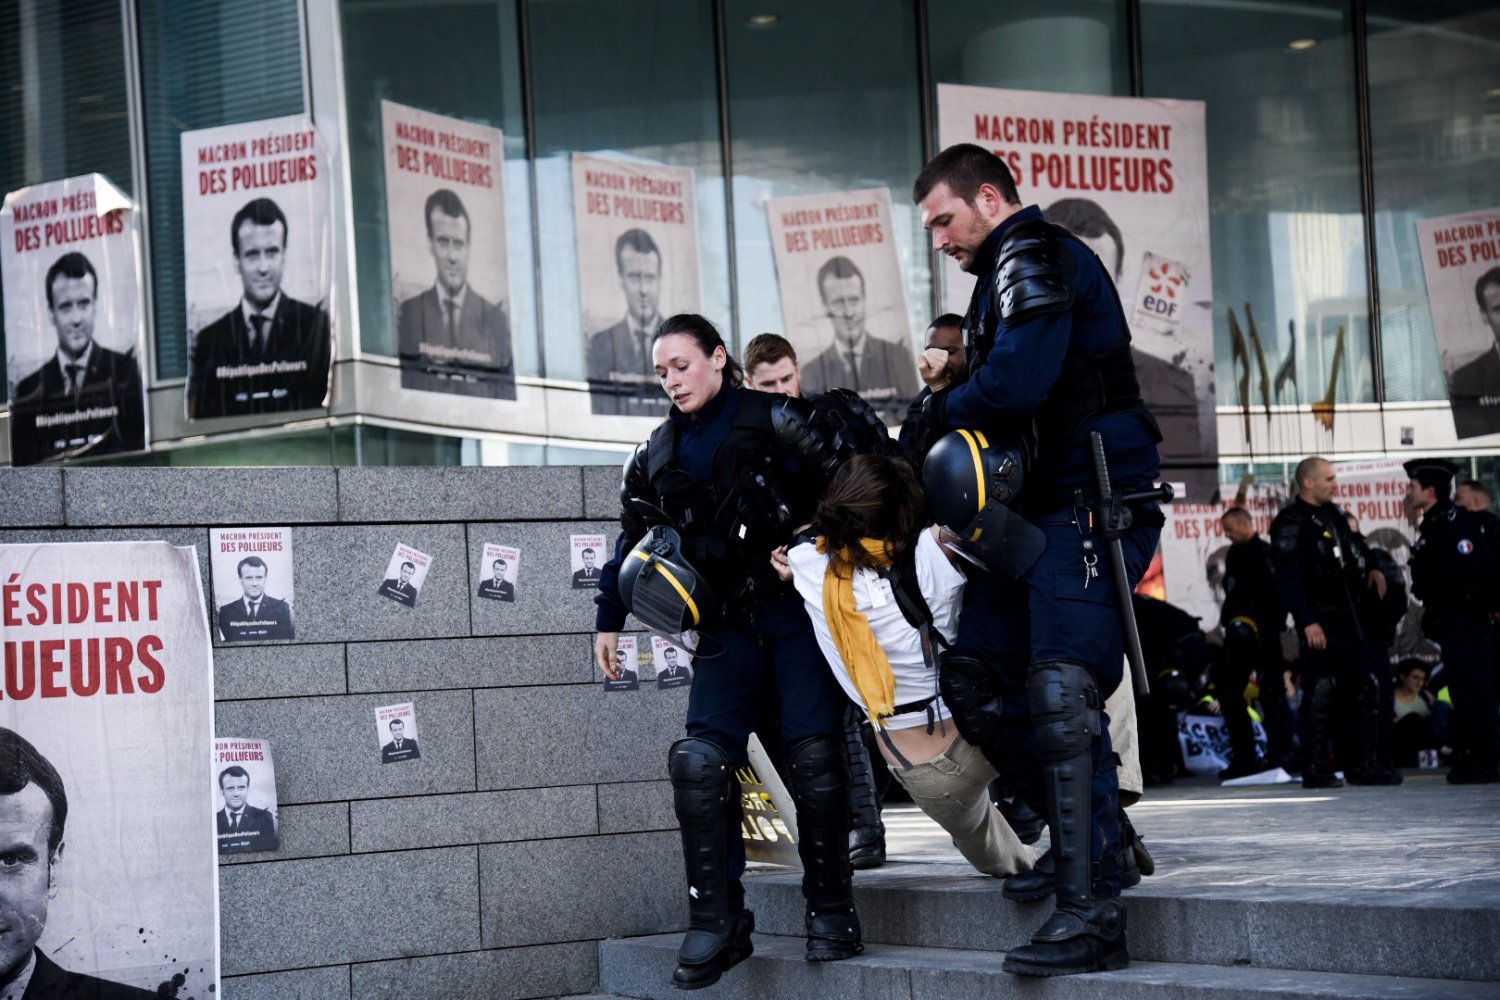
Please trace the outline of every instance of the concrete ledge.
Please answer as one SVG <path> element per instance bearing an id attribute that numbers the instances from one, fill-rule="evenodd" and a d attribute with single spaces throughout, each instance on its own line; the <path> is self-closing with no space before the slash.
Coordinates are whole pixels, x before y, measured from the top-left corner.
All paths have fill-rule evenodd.
<path id="1" fill-rule="evenodd" d="M 274 969 L 408 957 L 416 947 L 432 952 L 467 951 L 479 949 L 477 866 L 474 847 L 285 862 L 272 865 L 224 867 L 220 872 L 221 896 L 226 912 L 242 916 L 225 928 L 222 945 L 223 975 L 270 971 Z M 256 918 L 274 914 L 296 914 L 296 920 Z"/>
<path id="2" fill-rule="evenodd" d="M 569 536 L 575 534 L 603 535 L 605 551 L 598 555 L 601 567 L 611 554 L 618 528 L 617 522 L 566 522 L 472 523 L 467 525 L 469 578 L 467 591 L 471 597 L 470 633 L 474 635 L 509 635 L 551 633 L 592 633 L 595 618 L 594 589 L 572 589 Z M 520 551 L 514 603 L 473 598 L 481 581 L 492 574 L 482 564 L 485 543 L 517 547 Z"/>
<path id="3" fill-rule="evenodd" d="M 351 691 L 381 691 L 405 687 L 417 676 L 427 689 L 501 687 L 587 683 L 593 678 L 592 637 L 573 634 L 473 639 L 416 640 L 403 643 L 350 643 L 347 648 L 349 683 Z"/>
<path id="4" fill-rule="evenodd" d="M 487 1000 L 518 1000 L 522 998 L 574 995 L 595 987 L 598 980 L 598 950 L 593 941 L 552 945 L 501 949 L 353 965 L 354 996 L 362 1000 L 413 1000 L 417 998 L 483 997 Z"/>
<path id="5" fill-rule="evenodd" d="M 269 739 L 273 742 L 280 802 L 289 804 L 474 790 L 473 705 L 469 691 L 448 692 L 392 692 L 376 695 L 224 702 L 216 706 L 216 731 L 251 738 Z M 382 765 L 374 708 L 409 701 L 415 704 L 415 737 L 422 754 L 421 759 Z"/>
<path id="6" fill-rule="evenodd" d="M 675 833 L 642 834 L 484 845 L 479 847 L 482 919 L 485 947 L 503 947 L 658 932 L 687 926 L 686 888 L 679 839 Z"/>
<path id="7" fill-rule="evenodd" d="M 622 475 L 622 465 L 583 466 L 583 492 L 584 518 L 618 521 L 621 515 L 621 504 L 620 495 Z"/>
<path id="8" fill-rule="evenodd" d="M 578 467 L 512 467 L 443 467 L 414 469 L 401 467 L 344 467 L 337 469 L 339 488 L 338 519 L 345 522 L 467 521 L 579 519 L 583 514 Z"/>
<path id="9" fill-rule="evenodd" d="M 64 524 L 63 485 L 63 473 L 61 468 L 50 467 L 18 468 L 2 467 L 0 471 L 0 510 L 4 511 L 3 519 L 6 527 L 59 526 Z"/>
<path id="10" fill-rule="evenodd" d="M 361 801 L 350 804 L 354 852 L 363 852 L 593 835 L 599 831 L 596 795 L 591 785 Z"/>
<path id="11" fill-rule="evenodd" d="M 639 691 L 607 694 L 600 685 L 476 690 L 474 694 L 479 789 L 516 788 L 661 779 L 665 776 L 667 749 L 680 736 L 686 711 L 688 687 L 663 691 L 644 685 Z"/>
<path id="12" fill-rule="evenodd" d="M 277 851 L 219 856 L 220 866 L 264 862 L 278 862 L 304 858 L 348 855 L 350 851 L 349 805 L 343 802 L 279 806 L 277 814 L 281 845 Z"/>
<path id="13" fill-rule="evenodd" d="M 274 644 L 261 646 L 220 646 L 214 650 L 215 698 L 220 701 L 243 699 L 341 694 L 346 690 L 344 645 L 340 644 Z"/>
<path id="14" fill-rule="evenodd" d="M 100 468 L 64 469 L 66 523 L 70 525 L 176 525 L 263 526 L 332 521 L 337 517 L 336 479 L 333 468 Z"/>
<path id="15" fill-rule="evenodd" d="M 222 996 L 229 1000 L 352 1000 L 350 989 L 350 968 L 347 964 L 319 968 L 228 978 L 224 979 Z"/>

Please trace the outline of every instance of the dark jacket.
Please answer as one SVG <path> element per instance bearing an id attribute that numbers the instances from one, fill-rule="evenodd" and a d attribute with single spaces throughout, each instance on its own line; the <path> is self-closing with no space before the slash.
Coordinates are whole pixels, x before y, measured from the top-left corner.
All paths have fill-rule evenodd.
<path id="1" fill-rule="evenodd" d="M 324 309 L 292 299 L 283 292 L 268 328 L 265 346 L 257 351 L 250 348 L 250 330 L 240 301 L 224 315 L 199 331 L 193 339 L 187 395 L 187 416 L 192 419 L 302 410 L 322 407 L 328 392 L 331 357 L 331 342 L 328 314 Z"/>
<path id="2" fill-rule="evenodd" d="M 402 367 L 402 387 L 511 400 L 516 398 L 513 357 L 508 318 L 503 304 L 489 302 L 472 289 L 468 288 L 451 337 L 438 290 L 432 287 L 400 304 L 398 319 L 398 352 Z"/>
<path id="3" fill-rule="evenodd" d="M 155 1000 L 157 993 L 64 970 L 37 950 L 35 954 L 36 962 L 31 979 L 21 1000 Z"/>
<path id="4" fill-rule="evenodd" d="M 52 459 L 80 457 L 141 450 L 145 447 L 144 388 L 134 354 L 112 351 L 94 342 L 83 377 L 81 389 L 76 399 L 55 356 L 18 383 L 11 406 L 12 463 L 17 466 L 35 464 Z M 95 416 L 57 422 L 37 418 L 55 418 L 75 414 L 82 416 L 91 410 L 99 411 Z"/>

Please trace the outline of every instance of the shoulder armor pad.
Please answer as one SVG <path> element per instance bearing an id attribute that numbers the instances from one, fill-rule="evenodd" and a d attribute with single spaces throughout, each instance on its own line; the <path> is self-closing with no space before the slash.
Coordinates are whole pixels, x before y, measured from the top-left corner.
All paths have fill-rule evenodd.
<path id="1" fill-rule="evenodd" d="M 771 408 L 771 423 L 773 432 L 778 442 L 827 475 L 831 474 L 838 460 L 818 424 L 814 408 L 805 400 L 783 395 Z"/>
<path id="2" fill-rule="evenodd" d="M 1061 312 L 1071 308 L 1075 295 L 1075 269 L 1055 226 L 1040 222 L 1027 222 L 1014 227 L 1007 233 L 1000 246 L 994 278 L 994 302 L 1003 321 L 1014 324 L 1042 314 Z"/>

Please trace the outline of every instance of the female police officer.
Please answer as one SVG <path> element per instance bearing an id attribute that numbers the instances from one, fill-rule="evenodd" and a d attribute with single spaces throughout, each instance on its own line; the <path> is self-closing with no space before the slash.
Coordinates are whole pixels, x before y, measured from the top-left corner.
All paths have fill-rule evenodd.
<path id="1" fill-rule="evenodd" d="M 862 950 L 847 853 L 849 780 L 842 735 L 843 696 L 826 665 L 799 597 L 770 569 L 769 554 L 807 520 L 833 464 L 801 400 L 741 389 L 742 371 L 711 322 L 693 313 L 668 318 L 652 337 L 655 370 L 673 405 L 668 418 L 626 462 L 622 488 L 622 529 L 613 559 L 602 571 L 597 598 L 595 658 L 608 677 L 616 678 L 614 651 L 629 608 L 649 625 L 662 619 L 662 595 L 683 594 L 682 628 L 698 628 L 696 675 L 689 701 L 686 733 L 669 752 L 669 770 L 687 867 L 690 921 L 672 983 L 685 989 L 707 986 L 752 952 L 753 915 L 744 908 L 740 789 L 734 771 L 747 763 L 746 745 L 763 685 L 773 684 L 780 701 L 782 752 L 797 810 L 806 904 L 807 960 L 822 961 L 849 958 Z"/>

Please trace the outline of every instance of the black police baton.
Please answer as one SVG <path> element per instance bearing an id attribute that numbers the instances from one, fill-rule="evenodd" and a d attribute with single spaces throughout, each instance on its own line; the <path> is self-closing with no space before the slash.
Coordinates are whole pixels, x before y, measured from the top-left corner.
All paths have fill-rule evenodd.
<path id="1" fill-rule="evenodd" d="M 1106 541 L 1116 586 L 1116 594 L 1124 629 L 1126 653 L 1132 669 L 1135 695 L 1139 699 L 1149 698 L 1150 691 L 1121 543 L 1120 539 L 1133 525 L 1133 507 L 1146 503 L 1170 503 L 1175 493 L 1167 482 L 1146 491 L 1124 494 L 1112 493 L 1102 435 L 1097 431 L 1090 431 L 1090 440 L 1099 500 L 1098 509 L 1101 520 L 1101 532 Z"/>

